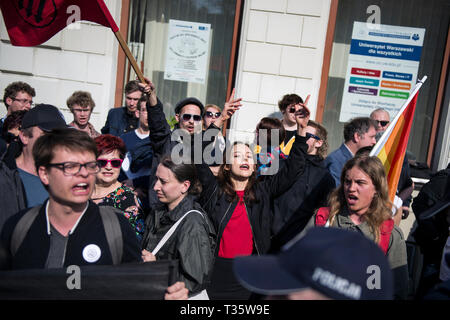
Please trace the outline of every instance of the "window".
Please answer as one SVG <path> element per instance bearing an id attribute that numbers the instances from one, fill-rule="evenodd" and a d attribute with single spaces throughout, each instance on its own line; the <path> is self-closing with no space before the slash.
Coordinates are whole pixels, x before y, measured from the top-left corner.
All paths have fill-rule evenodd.
<path id="1" fill-rule="evenodd" d="M 184 98 L 192 96 L 196 97 L 205 104 L 214 104 L 223 107 L 226 97 L 234 28 L 236 5 L 236 0 L 150 0 L 144 1 L 132 0 L 130 7 L 130 22 L 129 45 L 138 57 L 142 57 L 143 74 L 151 78 L 156 87 L 158 96 L 164 105 L 164 111 L 167 117 L 173 116 L 176 103 Z"/>
<path id="2" fill-rule="evenodd" d="M 337 149 L 343 141 L 343 132 L 344 122 L 339 121 L 341 113 L 346 73 L 354 22 L 357 21 L 365 23 L 371 15 L 367 10 L 369 6 L 375 5 L 379 7 L 380 19 L 380 24 L 385 25 L 413 28 L 424 28 L 425 32 L 420 61 L 417 73 L 418 80 L 427 74 L 428 78 L 419 93 L 414 120 L 407 150 L 420 162 L 426 162 L 436 101 L 450 18 L 450 4 L 445 0 L 425 0 L 409 1 L 405 0 L 389 1 L 359 0 L 339 0 L 338 5 L 332 50 L 323 117 L 323 123 L 329 132 L 330 151 Z"/>

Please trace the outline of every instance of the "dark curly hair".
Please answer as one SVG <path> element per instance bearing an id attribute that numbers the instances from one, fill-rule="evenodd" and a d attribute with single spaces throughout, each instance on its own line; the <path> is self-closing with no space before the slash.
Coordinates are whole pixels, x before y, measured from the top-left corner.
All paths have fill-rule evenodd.
<path id="1" fill-rule="evenodd" d="M 3 99 L 7 109 L 8 109 L 9 105 L 7 105 L 6 100 L 8 97 L 11 98 L 15 98 L 17 94 L 18 93 L 23 91 L 30 95 L 31 97 L 35 97 L 36 93 L 35 94 L 35 89 L 25 82 L 18 81 L 10 84 L 5 88 Z"/>
<path id="2" fill-rule="evenodd" d="M 377 128 L 377 122 L 374 120 L 368 117 L 357 117 L 359 118 L 354 118 L 344 125 L 344 141 L 346 142 L 353 141 L 354 137 L 354 134 L 357 133 L 360 137 L 367 133 L 371 127 Z"/>
<path id="3" fill-rule="evenodd" d="M 284 112 L 289 105 L 293 104 L 297 104 L 302 103 L 304 102 L 302 98 L 296 94 L 287 94 L 283 96 L 283 97 L 278 103 L 279 108 L 281 112 Z"/>
<path id="4" fill-rule="evenodd" d="M 78 105 L 84 108 L 89 107 L 91 107 L 91 110 L 93 110 L 95 106 L 95 103 L 90 93 L 86 91 L 76 91 L 67 99 L 66 103 L 71 112 L 73 112 L 72 109 L 74 105 Z"/>

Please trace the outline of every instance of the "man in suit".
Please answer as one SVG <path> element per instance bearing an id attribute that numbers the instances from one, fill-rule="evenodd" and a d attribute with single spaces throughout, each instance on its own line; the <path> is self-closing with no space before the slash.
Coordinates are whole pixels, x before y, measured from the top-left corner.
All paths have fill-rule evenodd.
<path id="1" fill-rule="evenodd" d="M 354 118 L 344 126 L 344 143 L 337 149 L 330 154 L 328 156 L 325 160 L 325 165 L 328 169 L 336 182 L 336 186 L 340 186 L 340 179 L 341 171 L 346 161 L 354 157 L 354 156 L 359 149 L 366 146 L 373 146 L 376 142 L 376 132 L 377 123 L 373 120 L 367 117 L 362 117 L 358 118 Z"/>

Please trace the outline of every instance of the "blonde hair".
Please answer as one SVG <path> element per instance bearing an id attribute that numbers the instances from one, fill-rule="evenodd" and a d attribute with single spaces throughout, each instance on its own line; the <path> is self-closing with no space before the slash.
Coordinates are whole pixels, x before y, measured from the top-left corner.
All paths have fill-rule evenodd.
<path id="1" fill-rule="evenodd" d="M 392 203 L 389 198 L 387 179 L 384 168 L 381 162 L 377 157 L 364 156 L 360 156 L 351 159 L 345 164 L 342 170 L 340 181 L 341 182 L 340 186 L 331 193 L 329 199 L 330 212 L 329 219 L 331 226 L 335 218 L 342 210 L 346 206 L 346 202 L 344 192 L 344 182 L 347 171 L 355 167 L 359 168 L 362 171 L 369 176 L 375 188 L 376 192 L 368 209 L 364 216 L 364 221 L 367 222 L 372 233 L 375 237 L 375 242 L 379 242 L 380 238 L 380 227 L 384 221 L 391 218 L 391 213 Z"/>
<path id="2" fill-rule="evenodd" d="M 205 112 L 206 110 L 206 109 L 210 108 L 214 108 L 215 109 L 219 112 L 222 112 L 222 109 L 218 106 L 214 104 L 207 104 L 205 107 Z"/>
<path id="3" fill-rule="evenodd" d="M 326 158 L 328 150 L 328 143 L 327 139 L 328 133 L 325 127 L 320 124 L 319 123 L 312 120 L 309 120 L 307 125 L 312 127 L 316 129 L 316 134 L 322 141 L 322 145 L 321 147 L 317 149 L 317 154 L 324 159 Z"/>

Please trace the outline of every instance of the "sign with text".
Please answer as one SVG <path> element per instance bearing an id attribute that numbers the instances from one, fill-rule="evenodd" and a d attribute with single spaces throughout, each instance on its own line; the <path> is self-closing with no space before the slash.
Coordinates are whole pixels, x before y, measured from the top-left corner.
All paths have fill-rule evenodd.
<path id="1" fill-rule="evenodd" d="M 202 23 L 174 20 L 169 20 L 169 26 L 164 77 L 165 80 L 174 80 L 178 81 L 199 83 L 204 84 L 206 79 L 209 57 L 210 39 L 211 25 Z"/>
<path id="2" fill-rule="evenodd" d="M 415 86 L 425 32 L 424 28 L 414 28 L 384 25 L 377 25 L 377 29 L 370 24 L 363 22 L 354 22 L 343 95 L 339 122 L 346 122 L 353 118 L 369 116 L 372 111 L 378 108 L 383 108 L 390 113 L 392 119 L 409 96 L 411 88 Z"/>

